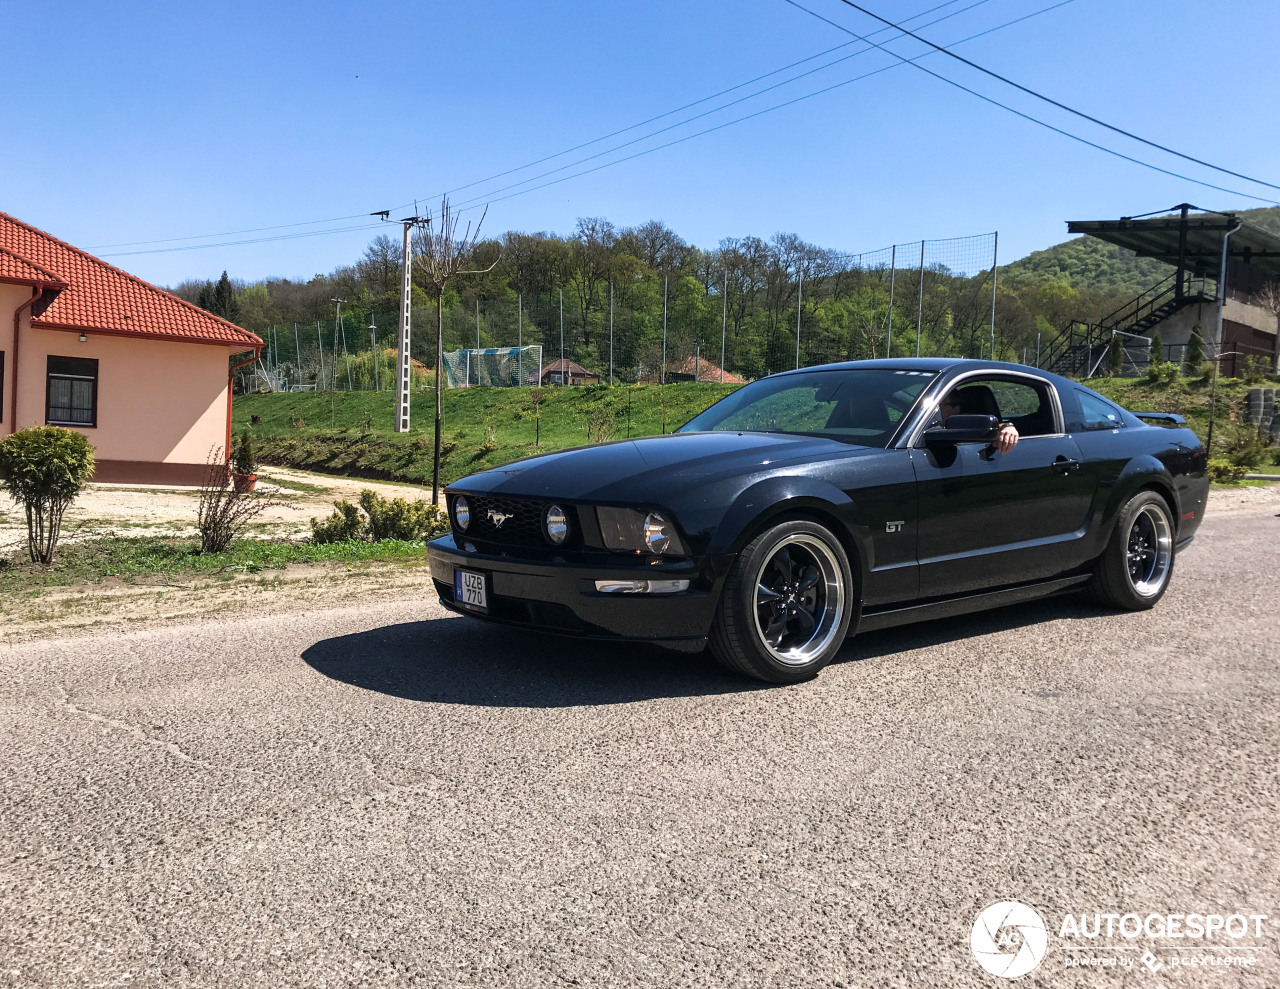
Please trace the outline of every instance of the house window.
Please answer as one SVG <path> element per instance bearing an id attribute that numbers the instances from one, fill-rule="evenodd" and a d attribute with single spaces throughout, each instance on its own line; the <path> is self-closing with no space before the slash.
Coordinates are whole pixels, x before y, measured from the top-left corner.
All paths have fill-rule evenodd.
<path id="1" fill-rule="evenodd" d="M 558 384 L 562 384 L 563 380 L 562 375 L 558 373 L 552 372 L 549 377 L 551 383 Z"/>
<path id="2" fill-rule="evenodd" d="M 46 423 L 54 425 L 96 427 L 98 371 L 98 360 L 50 356 L 47 360 L 47 396 Z"/>

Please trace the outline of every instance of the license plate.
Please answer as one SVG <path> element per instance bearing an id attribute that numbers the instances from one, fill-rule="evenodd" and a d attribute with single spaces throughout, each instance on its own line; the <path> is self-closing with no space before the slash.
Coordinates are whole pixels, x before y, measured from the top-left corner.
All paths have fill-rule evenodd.
<path id="1" fill-rule="evenodd" d="M 472 611 L 487 612 L 487 602 L 486 583 L 484 574 L 455 569 L 455 603 Z"/>

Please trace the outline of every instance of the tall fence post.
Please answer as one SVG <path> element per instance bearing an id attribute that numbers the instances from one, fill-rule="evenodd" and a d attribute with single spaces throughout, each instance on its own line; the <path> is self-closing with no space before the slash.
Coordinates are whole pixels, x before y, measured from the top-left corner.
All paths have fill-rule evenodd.
<path id="1" fill-rule="evenodd" d="M 723 383 L 724 379 L 725 351 L 725 347 L 727 320 L 727 269 L 724 278 L 724 286 L 722 302 L 722 340 L 720 370 L 720 382 Z"/>
<path id="2" fill-rule="evenodd" d="M 797 318 L 795 360 L 795 366 L 797 370 L 800 365 L 800 344 L 803 282 L 803 272 L 802 267 L 798 274 Z"/>
<path id="3" fill-rule="evenodd" d="M 920 247 L 920 255 L 918 279 L 918 299 L 917 322 L 916 357 L 920 357 L 920 352 L 922 324 L 923 289 L 924 275 L 925 241 L 922 239 Z"/>
<path id="4" fill-rule="evenodd" d="M 896 245 L 891 246 L 891 275 L 888 314 L 887 327 L 886 358 L 891 357 L 892 321 L 894 302 L 894 293 L 896 273 Z"/>
<path id="5" fill-rule="evenodd" d="M 996 308 L 996 298 L 998 275 L 998 230 L 993 235 L 992 282 L 992 291 L 990 325 L 990 337 L 991 359 L 994 360 L 995 333 L 994 325 Z"/>

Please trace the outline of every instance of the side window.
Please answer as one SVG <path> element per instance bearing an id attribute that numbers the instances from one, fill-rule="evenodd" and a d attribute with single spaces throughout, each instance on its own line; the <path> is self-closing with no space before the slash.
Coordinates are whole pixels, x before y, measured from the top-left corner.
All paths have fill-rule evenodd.
<path id="1" fill-rule="evenodd" d="M 1013 424 L 1021 437 L 1055 434 L 1060 431 L 1046 384 L 1031 381 L 995 378 L 985 379 L 968 379 L 950 393 L 958 403 L 957 411 L 964 414 L 994 415 Z"/>
<path id="2" fill-rule="evenodd" d="M 49 356 L 47 360 L 47 390 L 46 423 L 56 425 L 96 427 L 98 364 L 97 359 L 86 359 Z"/>
<path id="3" fill-rule="evenodd" d="M 1083 412 L 1083 430 L 1106 430 L 1124 428 L 1125 423 L 1117 408 L 1099 397 L 1083 390 L 1077 388 L 1077 396 Z"/>

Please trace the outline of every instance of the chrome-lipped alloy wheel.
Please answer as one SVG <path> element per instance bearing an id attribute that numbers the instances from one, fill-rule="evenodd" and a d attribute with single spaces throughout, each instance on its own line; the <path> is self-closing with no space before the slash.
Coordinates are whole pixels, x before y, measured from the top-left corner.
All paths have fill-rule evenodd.
<path id="1" fill-rule="evenodd" d="M 841 628 L 847 596 L 840 565 L 830 547 L 817 537 L 801 532 L 785 537 L 771 549 L 755 578 L 754 610 L 757 633 L 766 650 L 781 663 L 794 666 L 805 665 L 824 652 Z"/>
<path id="2" fill-rule="evenodd" d="M 1136 516 L 1131 524 L 1126 546 L 1126 564 L 1130 585 L 1137 594 L 1146 597 L 1158 594 L 1162 589 L 1169 576 L 1173 555 L 1173 541 L 1171 527 L 1167 516 L 1152 504 L 1147 504 Z"/>

